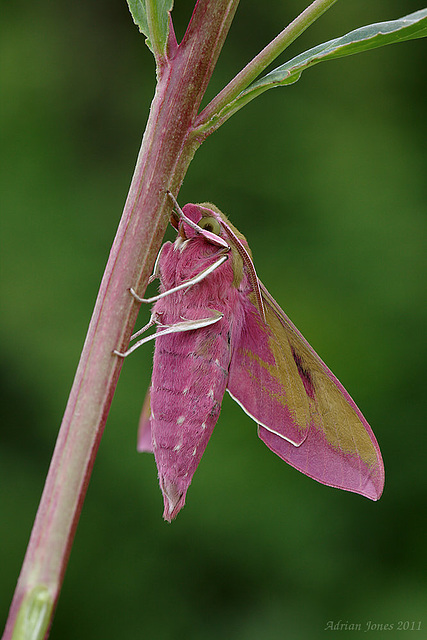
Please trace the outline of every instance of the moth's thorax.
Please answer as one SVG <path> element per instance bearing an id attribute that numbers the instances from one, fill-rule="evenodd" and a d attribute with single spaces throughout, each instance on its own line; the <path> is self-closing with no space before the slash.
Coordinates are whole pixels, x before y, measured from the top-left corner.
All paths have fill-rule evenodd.
<path id="1" fill-rule="evenodd" d="M 187 319 L 194 319 L 206 316 L 206 309 L 214 309 L 228 315 L 232 314 L 242 294 L 246 293 L 249 286 L 246 278 L 242 278 L 238 289 L 234 284 L 234 255 L 229 251 L 226 261 L 198 283 L 193 285 L 187 289 L 183 289 L 157 302 L 154 309 L 158 313 L 164 314 L 167 324 L 178 321 L 183 314 Z M 219 248 L 198 237 L 185 240 L 179 237 L 174 243 L 165 243 L 159 262 L 161 292 L 166 291 L 191 279 L 216 262 L 223 254 Z"/>

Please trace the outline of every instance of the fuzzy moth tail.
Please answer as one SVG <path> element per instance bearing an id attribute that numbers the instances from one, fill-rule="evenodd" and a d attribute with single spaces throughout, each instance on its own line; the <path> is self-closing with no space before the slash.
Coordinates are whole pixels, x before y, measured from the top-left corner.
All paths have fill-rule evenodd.
<path id="1" fill-rule="evenodd" d="M 181 491 L 174 483 L 169 481 L 164 478 L 160 478 L 160 486 L 163 494 L 164 502 L 164 510 L 163 517 L 167 522 L 171 522 L 178 514 L 180 510 L 184 507 L 185 503 L 186 492 Z"/>

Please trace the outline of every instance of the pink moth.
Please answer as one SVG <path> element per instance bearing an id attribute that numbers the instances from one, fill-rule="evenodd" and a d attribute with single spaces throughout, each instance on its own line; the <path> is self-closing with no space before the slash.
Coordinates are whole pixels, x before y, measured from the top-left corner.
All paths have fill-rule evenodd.
<path id="1" fill-rule="evenodd" d="M 151 386 L 143 407 L 138 436 L 138 451 L 154 451 L 164 503 L 164 519 L 171 521 L 184 505 L 187 490 L 218 419 L 225 389 L 258 425 L 258 435 L 269 448 L 285 461 L 303 473 L 324 484 L 358 493 L 376 501 L 381 496 L 384 482 L 384 469 L 378 444 L 370 427 L 351 397 L 288 318 L 257 277 L 246 239 L 213 204 L 186 204 L 182 211 L 172 196 L 177 214 L 172 224 L 179 230 L 175 242 L 165 242 L 159 254 L 151 281 L 160 277 L 160 295 L 144 300 L 131 290 L 138 302 L 155 302 L 150 322 L 132 338 L 156 324 L 156 333 L 137 342 L 124 356 L 152 338 L 156 338 Z"/>

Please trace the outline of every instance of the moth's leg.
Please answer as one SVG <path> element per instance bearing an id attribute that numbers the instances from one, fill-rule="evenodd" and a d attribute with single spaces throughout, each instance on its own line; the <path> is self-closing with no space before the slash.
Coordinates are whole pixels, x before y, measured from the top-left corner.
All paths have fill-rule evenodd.
<path id="1" fill-rule="evenodd" d="M 131 341 L 149 329 L 153 326 L 160 323 L 159 322 L 158 314 L 154 313 L 153 313 L 150 318 L 149 322 L 139 330 L 131 336 L 130 341 Z M 130 350 L 127 351 L 123 353 L 118 351 L 119 350 L 113 350 L 113 354 L 123 357 L 127 356 Z"/>
<path id="2" fill-rule="evenodd" d="M 163 244 L 158 253 L 154 266 L 152 275 L 150 276 L 147 284 L 151 284 L 154 280 L 160 277 L 160 274 L 159 263 L 162 252 L 165 246 L 165 244 Z"/>
<path id="3" fill-rule="evenodd" d="M 227 255 L 222 255 L 217 261 L 198 274 L 194 277 L 173 288 L 166 291 L 156 296 L 147 299 L 139 297 L 133 288 L 130 288 L 130 292 L 135 299 L 139 302 L 144 303 L 150 303 L 158 301 L 158 300 L 178 291 L 189 288 L 195 284 L 201 281 L 205 278 L 227 260 Z"/>
<path id="4" fill-rule="evenodd" d="M 132 335 L 130 339 L 130 341 L 134 340 L 137 337 L 146 331 L 153 326 L 157 324 L 158 324 L 158 319 L 155 313 L 150 318 L 149 322 L 139 330 Z"/>
<path id="5" fill-rule="evenodd" d="M 152 273 L 148 280 L 147 285 L 147 286 L 151 284 L 152 282 L 158 278 L 160 278 L 160 271 L 159 264 L 162 252 L 167 243 L 163 244 L 158 253 L 155 262 Z M 136 294 L 134 289 L 132 287 L 130 290 L 132 294 L 138 301 L 142 301 L 142 299 Z"/>
<path id="6" fill-rule="evenodd" d="M 114 350 L 114 354 L 124 358 L 129 355 L 143 344 L 149 341 L 168 334 L 176 333 L 195 330 L 214 324 L 220 320 L 223 316 L 223 314 L 213 309 L 210 317 L 193 320 L 186 320 L 167 327 L 164 329 L 142 339 L 123 353 Z"/>

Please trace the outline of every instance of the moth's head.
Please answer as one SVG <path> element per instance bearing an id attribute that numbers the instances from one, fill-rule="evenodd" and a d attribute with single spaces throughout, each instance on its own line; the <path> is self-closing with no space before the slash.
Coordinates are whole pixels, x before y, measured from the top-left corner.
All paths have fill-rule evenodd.
<path id="1" fill-rule="evenodd" d="M 204 205 L 194 204 L 188 204 L 183 207 L 183 213 L 187 219 L 174 214 L 171 220 L 172 225 L 177 229 L 180 235 L 183 240 L 190 239 L 196 237 L 202 237 L 210 243 L 218 246 L 229 247 L 226 241 L 220 213 Z"/>
<path id="2" fill-rule="evenodd" d="M 243 267 L 244 261 L 252 263 L 252 255 L 244 235 L 240 233 L 222 212 L 214 205 L 208 202 L 199 204 L 186 204 L 182 211 L 185 217 L 178 214 L 172 216 L 171 222 L 178 231 L 182 241 L 198 237 L 202 237 L 209 243 L 231 251 L 234 276 L 233 284 L 238 288 L 243 276 Z"/>

